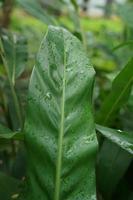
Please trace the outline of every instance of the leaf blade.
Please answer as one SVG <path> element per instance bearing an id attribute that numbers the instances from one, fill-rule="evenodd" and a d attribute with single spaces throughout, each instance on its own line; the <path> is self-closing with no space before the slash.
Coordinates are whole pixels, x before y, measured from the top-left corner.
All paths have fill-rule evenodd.
<path id="1" fill-rule="evenodd" d="M 112 89 L 110 93 L 106 98 L 103 103 L 97 115 L 96 122 L 103 125 L 107 125 L 114 119 L 115 115 L 123 105 L 125 103 L 129 96 L 132 85 L 133 77 L 133 72 L 131 69 L 133 65 L 133 58 L 132 58 L 118 75 L 114 80 L 112 85 Z"/>
<path id="2" fill-rule="evenodd" d="M 27 192 L 27 199 L 31 198 L 35 200 L 39 194 L 41 199 L 53 199 L 57 200 L 62 199 L 76 200 L 77 198 L 92 199 L 96 199 L 95 176 L 95 160 L 97 149 L 97 141 L 95 133 L 94 122 L 91 111 L 91 101 L 94 71 L 79 41 L 67 31 L 61 28 L 50 26 L 48 31 L 41 45 L 41 47 L 37 57 L 36 66 L 33 71 L 31 78 L 29 90 L 29 101 L 24 130 L 28 154 L 28 162 L 30 179 L 29 190 L 33 192 Z M 46 174 L 42 177 L 41 171 Z M 37 159 L 39 155 L 41 159 Z M 86 88 L 88 90 L 85 94 Z"/>

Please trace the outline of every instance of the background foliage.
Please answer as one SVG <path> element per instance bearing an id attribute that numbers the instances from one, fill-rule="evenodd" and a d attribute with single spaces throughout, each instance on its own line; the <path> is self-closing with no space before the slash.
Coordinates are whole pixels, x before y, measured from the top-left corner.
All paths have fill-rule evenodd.
<path id="1" fill-rule="evenodd" d="M 85 12 L 86 8 L 85 1 L 80 7 L 75 0 L 68 1 L 58 0 L 50 1 L 36 0 L 1 0 L 0 3 L 0 68 L 0 124 L 0 161 L 0 196 L 1 200 L 14 199 L 18 197 L 19 192 L 23 186 L 23 181 L 25 178 L 25 149 L 22 141 L 24 136 L 21 132 L 24 123 L 27 97 L 27 92 L 30 75 L 35 62 L 36 53 L 38 50 L 42 39 L 47 30 L 47 25 L 52 25 L 64 27 L 81 40 L 89 58 L 90 58 L 96 72 L 93 100 L 95 123 L 101 125 L 96 125 L 97 131 L 97 135 L 99 142 L 99 150 L 96 164 L 97 186 L 97 198 L 100 200 L 111 200 L 115 199 L 128 200 L 133 200 L 133 155 L 133 98 L 133 90 L 132 86 L 133 80 L 133 7 L 132 2 L 127 1 L 123 4 L 118 4 L 113 1 L 107 1 L 105 7 L 103 8 L 104 16 L 100 17 L 91 17 Z"/>

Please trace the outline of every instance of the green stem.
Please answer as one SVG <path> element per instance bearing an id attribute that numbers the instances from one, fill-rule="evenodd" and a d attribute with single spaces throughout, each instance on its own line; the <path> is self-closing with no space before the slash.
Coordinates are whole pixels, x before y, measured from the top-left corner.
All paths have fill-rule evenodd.
<path id="1" fill-rule="evenodd" d="M 13 62 L 13 68 L 12 79 L 11 77 L 13 85 L 15 85 L 15 72 L 16 68 L 15 70 L 16 66 L 16 59 L 15 46 L 15 41 L 14 36 L 12 36 L 12 40 L 13 54 L 13 59 L 14 57 Z"/>
<path id="2" fill-rule="evenodd" d="M 81 33 L 83 44 L 85 51 L 87 51 L 87 43 L 85 33 L 81 23 L 80 16 L 80 10 L 78 4 L 77 5 L 76 1 L 74 1 L 76 5 L 77 6 L 74 6 L 78 21 L 80 33 Z"/>
<path id="3" fill-rule="evenodd" d="M 79 26 L 82 37 L 83 45 L 85 50 L 87 51 L 87 43 L 85 33 L 81 23 L 81 21 L 79 17 L 79 12 L 78 14 L 79 22 Z"/>
<path id="4" fill-rule="evenodd" d="M 7 75 L 7 76 L 9 83 L 13 99 L 15 108 L 16 109 L 16 113 L 19 121 L 20 127 L 21 129 L 22 127 L 22 118 L 19 104 L 17 96 L 15 90 L 14 86 L 12 82 L 12 80 L 10 76 L 9 69 L 7 62 L 5 58 L 4 48 L 3 47 L 1 37 L 0 39 L 0 54 L 5 68 Z"/>

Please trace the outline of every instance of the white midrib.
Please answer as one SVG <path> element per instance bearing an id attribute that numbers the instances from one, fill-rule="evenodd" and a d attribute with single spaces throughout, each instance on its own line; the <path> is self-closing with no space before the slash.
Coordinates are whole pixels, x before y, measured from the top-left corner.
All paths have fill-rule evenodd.
<path id="1" fill-rule="evenodd" d="M 65 89 L 66 85 L 65 87 L 66 79 L 66 59 L 65 46 L 64 49 L 64 60 L 63 77 L 63 89 L 62 93 L 61 108 L 61 120 L 59 134 L 58 144 L 57 161 L 56 168 L 56 172 L 55 189 L 54 200 L 58 200 L 60 199 L 60 195 L 61 179 L 61 173 L 62 161 L 62 157 L 63 143 L 64 127 L 64 117 L 65 111 L 64 113 L 65 107 Z"/>

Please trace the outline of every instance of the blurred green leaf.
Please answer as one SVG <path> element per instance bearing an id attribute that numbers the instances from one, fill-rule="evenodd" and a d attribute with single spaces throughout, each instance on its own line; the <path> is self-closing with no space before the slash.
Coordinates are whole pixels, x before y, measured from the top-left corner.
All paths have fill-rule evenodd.
<path id="1" fill-rule="evenodd" d="M 48 14 L 46 10 L 42 8 L 42 7 L 39 2 L 40 1 L 32 0 L 33 1 L 29 0 L 17 0 L 18 3 L 29 13 L 43 22 L 48 25 L 55 25 L 56 23 L 55 19 Z"/>
<path id="2" fill-rule="evenodd" d="M 127 41 L 122 43 L 118 45 L 112 49 L 114 51 L 118 49 L 126 46 L 131 45 L 133 46 L 133 40 L 129 41 Z"/>
<path id="3" fill-rule="evenodd" d="M 76 0 L 71 0 L 71 2 L 75 9 L 76 10 L 78 11 L 78 5 Z"/>
<path id="4" fill-rule="evenodd" d="M 119 130 L 116 130 L 105 127 L 98 125 L 96 125 L 96 129 L 105 137 L 111 141 L 116 144 L 120 147 L 132 154 L 133 154 L 133 133 L 130 133 Z"/>
<path id="5" fill-rule="evenodd" d="M 123 105 L 128 99 L 131 90 L 133 79 L 133 69 L 132 71 L 133 65 L 133 57 L 128 63 L 121 71 L 117 76 L 113 82 L 111 91 L 104 101 L 97 115 L 96 121 L 100 124 L 105 125 L 109 124 L 114 120 L 115 116 L 115 115 L 120 109 Z"/>
<path id="6" fill-rule="evenodd" d="M 10 87 L 10 92 L 12 96 L 11 102 L 13 102 L 14 111 L 16 112 L 13 112 L 17 118 L 17 123 L 16 123 L 13 124 L 13 128 L 17 129 L 16 128 L 16 127 L 18 128 L 22 128 L 23 123 L 21 110 L 20 107 L 20 103 L 17 96 L 15 89 L 15 76 L 16 64 L 14 60 L 13 62 L 13 66 L 12 64 L 10 68 L 10 63 L 8 59 L 8 54 L 7 54 L 5 46 L 3 44 L 4 42 L 0 36 L 0 53 L 1 57 L 4 67 L 6 74 Z M 13 59 L 15 59 L 13 54 L 13 57 L 11 57 L 11 61 Z M 13 72 L 11 75 L 11 68 Z M 10 110 L 10 105 L 9 108 Z M 6 37 L 7 39 L 7 36 Z M 10 101 L 10 98 L 9 99 Z M 15 124 L 15 127 L 14 125 Z"/>
<path id="7" fill-rule="evenodd" d="M 19 196 L 20 184 L 21 182 L 18 180 L 9 176 L 10 175 L 5 175 L 4 173 L 0 172 L 0 199 L 3 200 L 8 200 L 15 199 Z"/>
<path id="8" fill-rule="evenodd" d="M 5 139 L 18 139 L 22 140 L 23 138 L 23 134 L 20 132 L 14 132 L 10 130 L 10 129 L 6 127 L 1 124 L 0 125 L 0 138 Z"/>
<path id="9" fill-rule="evenodd" d="M 10 32 L 4 31 L 2 31 L 1 34 L 2 43 L 5 56 L 9 70 L 10 76 L 14 85 L 15 81 L 15 79 L 19 77 L 22 73 L 24 70 L 26 66 L 26 63 L 28 59 L 28 55 L 27 40 L 25 37 L 14 34 Z"/>

